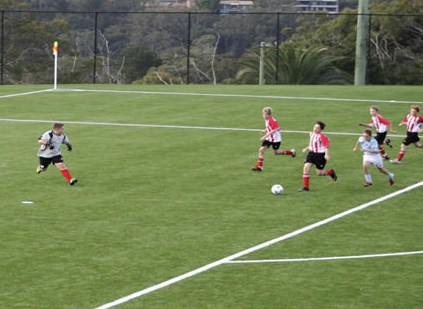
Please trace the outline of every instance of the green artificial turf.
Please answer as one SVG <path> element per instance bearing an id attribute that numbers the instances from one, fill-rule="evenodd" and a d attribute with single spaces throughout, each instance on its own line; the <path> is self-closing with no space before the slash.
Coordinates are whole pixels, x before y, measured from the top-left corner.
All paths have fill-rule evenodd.
<path id="1" fill-rule="evenodd" d="M 51 88 L 47 86 L 5 86 L 0 89 L 0 130 L 1 134 L 0 171 L 0 299 L 2 308 L 94 308 L 202 267 L 226 257 L 421 182 L 423 150 L 409 147 L 402 165 L 384 164 L 396 177 L 396 184 L 390 187 L 387 177 L 372 169 L 374 187 L 364 188 L 360 154 L 351 152 L 362 129 L 356 123 L 369 121 L 369 107 L 375 104 L 399 132 L 391 137 L 395 148 L 386 148 L 391 157 L 396 157 L 405 131 L 396 126 L 408 112 L 411 102 L 422 102 L 421 87 L 285 86 L 150 86 L 66 85 L 59 89 L 105 90 L 109 91 L 50 91 L 18 96 L 3 96 Z M 192 277 L 125 303 L 115 308 L 182 308 L 284 308 L 415 309 L 423 307 L 423 255 L 286 263 L 223 264 Z M 268 247 L 243 256 L 238 260 L 255 260 L 366 255 L 423 250 L 423 218 L 421 214 L 423 191 L 420 187 L 355 213 Z M 336 169 L 339 179 L 335 183 L 328 177 L 310 176 L 311 192 L 300 193 L 304 155 L 299 151 L 298 157 L 276 156 L 267 151 L 262 174 L 249 170 L 256 162 L 260 133 L 264 125 L 260 109 L 271 105 L 282 129 L 282 148 L 299 150 L 307 145 L 309 132 L 315 120 L 325 121 L 331 142 L 331 158 L 326 167 Z M 52 121 L 65 121 L 65 131 L 75 147 L 71 153 L 63 151 L 65 162 L 79 183 L 71 188 L 54 166 L 38 176 L 35 172 L 37 164 L 37 138 L 51 127 Z M 274 183 L 281 183 L 286 190 L 282 196 L 271 195 L 270 189 Z"/>

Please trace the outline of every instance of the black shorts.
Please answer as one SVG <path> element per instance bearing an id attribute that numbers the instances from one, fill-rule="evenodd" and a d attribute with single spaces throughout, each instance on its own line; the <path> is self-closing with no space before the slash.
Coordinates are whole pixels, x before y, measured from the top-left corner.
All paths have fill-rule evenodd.
<path id="1" fill-rule="evenodd" d="M 315 165 L 318 170 L 323 170 L 326 164 L 325 153 L 319 153 L 309 152 L 306 158 L 305 163 L 311 163 Z"/>
<path id="2" fill-rule="evenodd" d="M 273 149 L 276 150 L 280 148 L 281 142 L 273 142 L 266 140 L 262 142 L 262 147 L 270 148 L 268 147 L 272 146 Z"/>
<path id="3" fill-rule="evenodd" d="M 384 143 L 385 138 L 386 138 L 387 133 L 386 131 L 384 132 L 377 132 L 377 134 L 375 138 L 377 140 L 378 144 L 379 145 L 383 145 Z"/>
<path id="4" fill-rule="evenodd" d="M 402 143 L 407 146 L 409 145 L 420 141 L 420 139 L 418 135 L 418 132 L 407 132 L 407 136 L 406 137 L 403 141 Z"/>
<path id="5" fill-rule="evenodd" d="M 43 157 L 39 157 L 40 166 L 42 166 L 44 170 L 45 169 L 52 163 L 54 166 L 56 163 L 60 163 L 64 162 L 63 159 L 62 155 L 58 155 L 50 158 Z"/>

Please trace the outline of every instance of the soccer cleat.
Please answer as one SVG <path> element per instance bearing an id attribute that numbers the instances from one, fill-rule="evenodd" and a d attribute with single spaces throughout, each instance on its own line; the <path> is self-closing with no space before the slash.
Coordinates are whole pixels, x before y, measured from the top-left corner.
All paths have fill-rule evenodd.
<path id="1" fill-rule="evenodd" d="M 382 156 L 384 160 L 389 160 L 390 158 L 388 154 L 386 154 Z"/>
<path id="2" fill-rule="evenodd" d="M 399 164 L 402 162 L 397 159 L 394 159 L 389 161 L 394 164 Z"/>
<path id="3" fill-rule="evenodd" d="M 368 187 L 373 185 L 372 182 L 365 182 L 364 185 L 364 187 Z"/>
<path id="4" fill-rule="evenodd" d="M 389 178 L 389 182 L 391 186 L 394 185 L 395 181 L 393 176 L 392 178 Z"/>
<path id="5" fill-rule="evenodd" d="M 71 179 L 69 183 L 71 186 L 75 185 L 77 183 L 77 179 Z"/>
<path id="6" fill-rule="evenodd" d="M 386 139 L 385 142 L 385 144 L 391 148 L 393 147 L 392 144 L 391 140 L 390 139 Z"/>
<path id="7" fill-rule="evenodd" d="M 336 173 L 334 169 L 330 170 L 333 172 L 331 173 L 333 174 L 329 175 L 333 180 L 333 181 L 337 181 L 337 177 Z"/>
<path id="8" fill-rule="evenodd" d="M 263 171 L 263 168 L 260 166 L 255 166 L 251 168 L 253 169 L 251 170 L 256 171 Z"/>
<path id="9" fill-rule="evenodd" d="M 298 192 L 308 192 L 309 190 L 309 188 L 304 187 L 300 189 L 299 188 Z"/>
<path id="10" fill-rule="evenodd" d="M 291 155 L 294 159 L 296 156 L 297 152 L 295 148 L 294 148 L 292 150 L 291 148 L 291 153 L 292 153 Z"/>
<path id="11" fill-rule="evenodd" d="M 36 173 L 39 174 L 42 172 L 42 169 L 39 165 L 36 170 Z"/>

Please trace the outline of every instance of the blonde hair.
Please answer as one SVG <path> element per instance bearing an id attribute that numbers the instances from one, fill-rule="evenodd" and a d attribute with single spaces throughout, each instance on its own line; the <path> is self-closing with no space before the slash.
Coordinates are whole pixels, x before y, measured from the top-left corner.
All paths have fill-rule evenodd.
<path id="1" fill-rule="evenodd" d="M 265 107 L 264 109 L 263 107 L 263 112 L 267 114 L 268 115 L 272 115 L 273 111 L 271 107 Z"/>

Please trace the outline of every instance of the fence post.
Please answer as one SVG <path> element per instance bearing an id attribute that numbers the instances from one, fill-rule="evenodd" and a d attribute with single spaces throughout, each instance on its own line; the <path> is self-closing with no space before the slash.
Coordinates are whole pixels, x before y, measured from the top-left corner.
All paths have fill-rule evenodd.
<path id="1" fill-rule="evenodd" d="M 279 51 L 280 39 L 280 14 L 278 11 L 277 16 L 277 24 L 276 43 L 276 60 L 275 67 L 276 65 L 275 74 L 275 83 L 278 84 L 279 78 L 279 55 L 280 49 Z"/>
<path id="2" fill-rule="evenodd" d="M 185 83 L 190 84 L 190 56 L 191 38 L 191 12 L 188 12 L 188 17 L 187 42 L 187 82 Z"/>
<path id="3" fill-rule="evenodd" d="M 4 85 L 4 16 L 5 12 L 6 11 L 2 10 L 1 19 L 1 56 L 0 63 L 1 67 L 0 76 L 0 84 L 3 85 Z"/>
<path id="4" fill-rule="evenodd" d="M 368 34 L 367 53 L 367 59 L 366 64 L 367 62 L 366 71 L 366 84 L 371 84 L 371 42 L 371 27 L 372 15 L 370 12 L 369 17 Z"/>
<path id="5" fill-rule="evenodd" d="M 94 31 L 94 45 L 93 50 L 94 54 L 93 63 L 93 84 L 96 84 L 96 66 L 97 48 L 97 36 L 98 18 L 98 12 L 95 12 Z"/>

